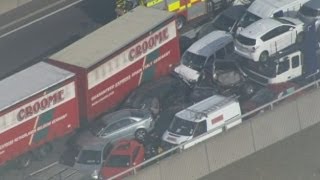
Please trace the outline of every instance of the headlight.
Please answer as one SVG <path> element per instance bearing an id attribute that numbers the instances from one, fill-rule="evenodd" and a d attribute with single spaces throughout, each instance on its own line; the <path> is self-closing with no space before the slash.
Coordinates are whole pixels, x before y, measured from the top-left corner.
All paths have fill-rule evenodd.
<path id="1" fill-rule="evenodd" d="M 217 73 L 214 73 L 213 75 L 213 79 L 217 79 L 217 75 L 218 77 Z"/>
<path id="2" fill-rule="evenodd" d="M 99 174 L 98 170 L 93 170 L 95 171 L 91 174 L 91 178 L 95 180 L 98 180 L 99 178 Z"/>

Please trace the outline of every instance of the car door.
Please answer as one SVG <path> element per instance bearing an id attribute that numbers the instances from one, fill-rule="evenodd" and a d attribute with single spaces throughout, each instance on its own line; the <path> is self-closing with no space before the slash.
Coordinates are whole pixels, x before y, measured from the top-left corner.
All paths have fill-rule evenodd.
<path id="1" fill-rule="evenodd" d="M 127 118 L 125 118 L 119 121 L 119 123 L 120 128 L 119 129 L 119 134 L 118 138 L 130 138 L 134 136 L 135 131 L 135 127 L 136 121 L 132 120 L 134 119 Z"/>
<path id="2" fill-rule="evenodd" d="M 278 34 L 275 38 L 276 46 L 276 50 L 279 51 L 289 46 L 294 43 L 293 38 L 293 32 L 295 32 L 293 27 L 288 25 L 283 25 L 278 27 L 277 28 L 277 34 Z"/>
<path id="3" fill-rule="evenodd" d="M 108 139 L 112 141 L 115 141 L 113 140 L 117 137 L 119 137 L 119 132 L 120 134 L 119 130 L 120 126 L 119 122 L 114 122 L 116 123 L 113 123 L 109 125 L 106 127 L 101 135 L 102 138 Z"/>
<path id="4" fill-rule="evenodd" d="M 276 51 L 276 43 L 274 39 L 278 34 L 278 30 L 276 29 L 277 28 L 273 29 L 266 33 L 260 38 L 263 42 L 260 48 L 261 50 L 261 52 L 266 51 L 270 52 L 268 53 L 270 54 L 274 54 Z"/>

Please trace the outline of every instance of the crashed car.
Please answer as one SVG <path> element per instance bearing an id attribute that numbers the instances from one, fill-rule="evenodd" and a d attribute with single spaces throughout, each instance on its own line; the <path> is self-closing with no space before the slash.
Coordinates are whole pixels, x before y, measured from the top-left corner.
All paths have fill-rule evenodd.
<path id="1" fill-rule="evenodd" d="M 126 99 L 121 106 L 121 108 L 149 109 L 154 116 L 156 116 L 163 110 L 174 103 L 179 103 L 184 101 L 186 95 L 190 92 L 190 88 L 184 82 L 179 79 L 172 76 L 166 76 L 157 80 L 149 82 L 143 84 L 132 92 Z"/>

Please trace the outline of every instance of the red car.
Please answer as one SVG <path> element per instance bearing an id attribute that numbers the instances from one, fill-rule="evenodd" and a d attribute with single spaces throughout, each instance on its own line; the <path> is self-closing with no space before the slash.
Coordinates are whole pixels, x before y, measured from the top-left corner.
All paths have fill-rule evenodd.
<path id="1" fill-rule="evenodd" d="M 116 175 L 130 168 L 143 162 L 144 160 L 144 154 L 145 154 L 143 145 L 138 142 L 135 140 L 122 140 L 117 143 L 111 151 L 102 167 L 100 172 L 102 179 L 106 179 Z M 130 174 L 128 173 L 129 174 L 124 174 L 123 176 L 119 177 L 119 179 L 124 177 L 125 176 Z"/>

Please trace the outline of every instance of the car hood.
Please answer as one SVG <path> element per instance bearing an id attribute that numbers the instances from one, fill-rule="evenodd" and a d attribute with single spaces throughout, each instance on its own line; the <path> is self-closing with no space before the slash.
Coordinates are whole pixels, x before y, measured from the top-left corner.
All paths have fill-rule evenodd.
<path id="1" fill-rule="evenodd" d="M 239 72 L 235 71 L 217 71 L 216 74 L 216 80 L 219 84 L 220 85 L 225 87 L 229 87 L 237 84 L 241 82 L 241 76 Z"/>
<path id="2" fill-rule="evenodd" d="M 86 146 L 87 146 L 91 144 L 100 143 L 102 141 L 107 141 L 102 139 L 104 138 L 98 137 L 92 134 L 92 132 L 88 131 L 84 131 L 77 135 L 76 141 L 76 145 L 81 146 L 79 147 Z"/>
<path id="3" fill-rule="evenodd" d="M 103 178 L 108 178 L 116 175 L 128 169 L 129 167 L 122 168 L 118 167 L 117 168 L 111 167 L 103 167 L 102 169 L 101 167 L 101 172 L 100 172 Z"/>
<path id="4" fill-rule="evenodd" d="M 168 142 L 172 144 L 178 145 L 183 143 L 193 138 L 191 137 L 193 136 L 184 136 L 175 134 L 168 131 L 167 131 L 163 134 L 162 139 L 162 140 Z"/>
<path id="5" fill-rule="evenodd" d="M 74 166 L 72 167 L 77 170 L 78 170 L 87 174 L 92 174 L 95 170 L 99 170 L 101 168 L 101 164 L 82 164 L 75 162 Z"/>
<path id="6" fill-rule="evenodd" d="M 188 67 L 182 64 L 178 65 L 174 70 L 174 72 L 178 74 L 179 76 L 185 80 L 190 82 L 194 82 L 197 81 L 200 75 L 200 73 L 199 72 Z"/>

